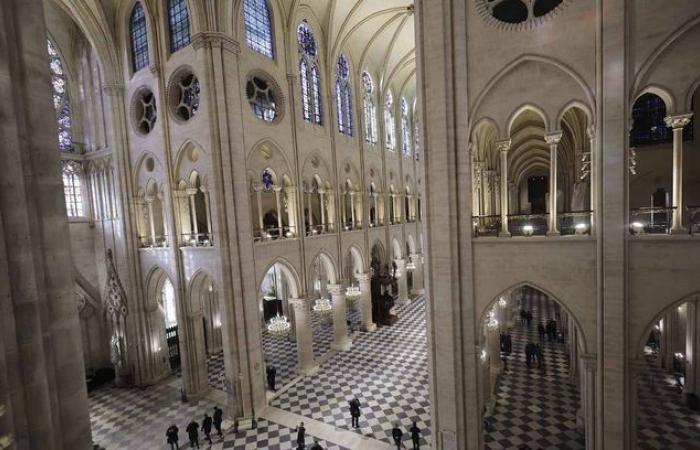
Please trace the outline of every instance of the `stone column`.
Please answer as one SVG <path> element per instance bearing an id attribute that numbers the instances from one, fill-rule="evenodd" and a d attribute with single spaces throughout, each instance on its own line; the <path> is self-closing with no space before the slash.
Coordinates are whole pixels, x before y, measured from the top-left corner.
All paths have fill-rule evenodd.
<path id="1" fill-rule="evenodd" d="M 700 371 L 697 366 L 700 362 L 700 338 L 698 335 L 698 326 L 700 323 L 700 311 L 697 300 L 691 300 L 686 303 L 685 349 L 686 363 L 685 383 L 683 391 L 684 394 L 698 394 L 700 391 Z"/>
<path id="2" fill-rule="evenodd" d="M 373 322 L 372 312 L 371 291 L 371 278 L 369 273 L 359 273 L 355 275 L 358 281 L 361 294 L 360 299 L 361 325 L 362 331 L 371 332 L 376 330 L 376 326 Z"/>
<path id="3" fill-rule="evenodd" d="M 147 198 L 146 200 L 149 218 L 149 226 L 151 241 L 151 246 L 156 246 L 156 239 L 155 224 L 153 214 L 153 208 L 152 199 Z"/>
<path id="4" fill-rule="evenodd" d="M 322 227 L 322 231 L 325 232 L 326 230 L 326 219 L 325 194 L 325 190 L 323 189 L 319 189 L 318 191 L 320 200 L 321 222 Z"/>
<path id="5" fill-rule="evenodd" d="M 297 218 L 297 209 L 296 190 L 294 186 L 284 187 L 287 201 L 288 220 L 288 224 L 291 232 L 295 237 L 299 231 L 298 226 L 299 226 Z"/>
<path id="6" fill-rule="evenodd" d="M 596 215 L 599 211 L 596 211 L 596 204 L 598 196 L 598 179 L 599 175 L 596 169 L 596 143 L 595 126 L 593 124 L 587 128 L 587 135 L 589 139 L 589 175 L 590 197 L 590 209 L 592 212 L 590 218 L 590 232 L 591 236 L 595 236 L 595 229 L 597 225 L 596 220 Z"/>
<path id="7" fill-rule="evenodd" d="M 283 237 L 283 223 L 282 219 L 281 198 L 281 193 L 282 187 L 273 187 L 274 191 L 276 203 L 277 219 L 277 223 L 278 231 L 281 237 Z"/>
<path id="8" fill-rule="evenodd" d="M 255 188 L 256 196 L 257 208 L 258 220 L 258 224 L 262 237 L 264 232 L 264 227 L 262 207 L 262 191 L 260 187 Z"/>
<path id="9" fill-rule="evenodd" d="M 582 355 L 581 360 L 583 367 L 583 389 L 581 393 L 581 403 L 583 407 L 584 414 L 585 434 L 586 450 L 593 450 L 596 448 L 595 439 L 595 422 L 597 413 L 596 408 L 596 374 L 597 362 L 596 355 L 592 354 Z"/>
<path id="10" fill-rule="evenodd" d="M 380 222 L 379 218 L 378 199 L 378 194 L 376 193 L 372 193 L 373 202 L 375 214 L 374 215 L 374 222 L 373 220 L 374 225 L 378 225 Z"/>
<path id="11" fill-rule="evenodd" d="M 508 153 L 511 143 L 511 139 L 505 139 L 496 142 L 496 144 L 500 154 L 500 169 L 501 173 L 500 180 L 501 184 L 500 191 L 500 201 L 501 205 L 500 209 L 501 219 L 501 231 L 499 232 L 499 236 L 504 237 L 510 237 L 510 234 L 508 226 L 508 214 L 509 210 L 508 203 Z"/>
<path id="12" fill-rule="evenodd" d="M 350 191 L 349 193 L 350 199 L 351 221 L 351 229 L 355 228 L 356 221 L 355 208 L 355 200 L 354 195 L 355 197 L 355 193 L 354 191 Z"/>
<path id="13" fill-rule="evenodd" d="M 333 350 L 346 351 L 350 349 L 353 344 L 348 335 L 347 320 L 347 309 L 345 293 L 342 284 L 328 284 L 327 287 L 331 295 L 333 311 L 334 342 L 330 345 Z"/>
<path id="14" fill-rule="evenodd" d="M 318 371 L 318 364 L 315 362 L 313 352 L 313 342 L 310 306 L 308 300 L 301 298 L 297 299 L 291 298 L 287 300 L 294 310 L 294 319 L 296 331 L 296 339 L 299 371 L 306 375 L 312 375 Z"/>
<path id="15" fill-rule="evenodd" d="M 497 377 L 501 371 L 500 346 L 500 338 L 498 325 L 492 328 L 487 325 L 487 348 L 489 364 L 489 392 L 492 397 L 495 392 Z"/>
<path id="16" fill-rule="evenodd" d="M 313 212 L 312 203 L 312 193 L 310 190 L 308 193 L 308 200 L 307 204 L 308 210 L 308 226 L 312 228 L 314 224 L 312 210 Z"/>
<path id="17" fill-rule="evenodd" d="M 196 206 L 195 199 L 195 195 L 198 191 L 194 188 L 191 188 L 186 191 L 189 201 L 190 219 L 192 226 L 192 234 L 193 234 L 192 238 L 197 239 L 199 233 L 197 219 Z"/>
<path id="18" fill-rule="evenodd" d="M 665 119 L 666 125 L 673 129 L 673 177 L 672 196 L 673 208 L 671 234 L 684 234 L 688 232 L 683 226 L 682 220 L 683 216 L 683 200 L 682 202 L 683 179 L 683 128 L 691 121 L 692 113 L 672 116 L 667 116 Z"/>
<path id="19" fill-rule="evenodd" d="M 629 422 L 629 434 L 630 448 L 634 449 L 638 448 L 638 430 L 637 426 L 638 412 L 638 394 L 640 382 L 645 375 L 647 375 L 647 365 L 645 359 L 632 359 L 629 364 L 628 376 L 629 388 L 628 386 L 629 396 L 628 400 L 629 404 L 627 419 Z"/>
<path id="20" fill-rule="evenodd" d="M 208 190 L 204 187 L 200 187 L 200 189 L 204 195 L 205 207 L 205 212 L 207 224 L 207 231 L 208 235 L 207 237 L 211 246 L 213 239 L 212 219 L 211 217 L 210 200 L 210 194 Z"/>
<path id="21" fill-rule="evenodd" d="M 406 265 L 406 259 L 394 259 L 397 267 L 396 273 L 398 288 L 398 302 L 402 303 L 409 301 L 408 294 L 407 282 Z"/>
<path id="22" fill-rule="evenodd" d="M 562 136 L 562 131 L 555 131 L 545 134 L 545 140 L 550 147 L 549 201 L 549 228 L 547 235 L 559 236 L 557 210 L 558 206 L 557 201 L 557 190 L 558 186 L 557 181 L 557 169 L 558 145 Z"/>
<path id="23" fill-rule="evenodd" d="M 422 262 L 423 255 L 419 253 L 415 253 L 410 255 L 410 261 L 414 264 L 415 268 L 413 271 L 413 291 L 416 293 L 424 293 L 424 277 L 423 260 Z"/>

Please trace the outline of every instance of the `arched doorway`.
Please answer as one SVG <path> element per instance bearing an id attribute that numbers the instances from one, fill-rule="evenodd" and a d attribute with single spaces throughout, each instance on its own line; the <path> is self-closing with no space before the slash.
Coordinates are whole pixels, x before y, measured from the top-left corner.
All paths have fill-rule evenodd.
<path id="1" fill-rule="evenodd" d="M 323 303 L 327 302 L 332 304 L 332 297 L 329 289 L 329 285 L 334 285 L 338 282 L 338 278 L 336 274 L 336 269 L 330 256 L 322 252 L 313 259 L 310 269 L 308 279 L 309 284 L 308 289 L 313 304 Z M 324 357 L 330 350 L 334 337 L 334 330 L 332 310 L 321 312 L 313 309 L 312 320 L 314 357 L 317 361 Z"/>
<path id="2" fill-rule="evenodd" d="M 211 276 L 203 272 L 198 272 L 192 279 L 188 293 L 187 310 L 187 318 L 190 328 L 194 334 L 195 342 L 194 348 L 196 353 L 194 357 L 198 362 L 198 368 L 205 369 L 209 386 L 224 391 L 224 383 L 225 377 L 223 357 L 222 334 L 222 320 L 218 295 L 214 282 Z"/>
<path id="3" fill-rule="evenodd" d="M 585 354 L 585 344 L 579 333 L 577 322 L 554 297 L 532 285 L 520 285 L 503 293 L 494 299 L 483 313 L 480 323 L 478 367 L 479 390 L 478 395 L 483 415 L 483 441 L 485 449 L 518 448 L 519 444 L 536 442 L 538 448 L 564 448 L 585 449 L 584 418 L 580 392 L 585 383 L 580 373 L 582 367 L 581 360 Z"/>

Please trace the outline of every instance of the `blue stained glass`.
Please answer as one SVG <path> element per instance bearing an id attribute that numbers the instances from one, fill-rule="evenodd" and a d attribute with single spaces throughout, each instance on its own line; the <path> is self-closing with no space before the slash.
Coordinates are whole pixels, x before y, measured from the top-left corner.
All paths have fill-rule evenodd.
<path id="1" fill-rule="evenodd" d="M 338 123 L 339 132 L 348 136 L 353 136 L 352 118 L 351 89 L 349 79 L 349 68 L 347 60 L 344 54 L 341 54 L 338 59 L 337 67 L 336 96 Z"/>
<path id="2" fill-rule="evenodd" d="M 186 0 L 168 0 L 168 15 L 170 39 L 170 51 L 173 53 L 180 49 L 190 45 L 190 39 L 189 18 L 187 4 Z"/>
<path id="3" fill-rule="evenodd" d="M 663 100 L 658 96 L 650 92 L 639 97 L 634 104 L 632 111 L 633 127 L 630 133 L 630 146 L 636 147 L 669 143 L 673 142 L 673 133 L 671 128 L 667 126 L 664 119 L 667 115 L 666 106 Z M 693 140 L 693 122 L 685 126 L 683 130 L 683 140 Z"/>
<path id="4" fill-rule="evenodd" d="M 51 40 L 47 39 L 47 48 L 49 56 L 49 67 L 51 74 L 52 95 L 54 106 L 56 112 L 58 145 L 60 151 L 72 152 L 74 150 L 72 134 L 72 114 L 69 97 L 67 91 L 67 82 L 61 60 L 59 54 Z"/>
<path id="5" fill-rule="evenodd" d="M 317 48 L 315 39 L 305 19 L 298 25 L 297 35 L 300 52 L 300 75 L 302 106 L 302 111 L 304 120 L 318 125 L 322 125 L 322 116 L 320 86 L 320 77 L 317 56 Z"/>
<path id="6" fill-rule="evenodd" d="M 145 14 L 141 3 L 137 1 L 132 11 L 130 22 L 130 29 L 132 60 L 132 65 L 134 72 L 149 66 L 148 41 L 147 30 Z"/>
<path id="7" fill-rule="evenodd" d="M 401 98 L 401 108 L 402 140 L 402 153 L 405 157 L 409 157 L 411 152 L 411 128 L 409 120 L 408 111 L 408 106 L 405 98 Z"/>
<path id="8" fill-rule="evenodd" d="M 272 36 L 272 25 L 269 8 L 266 0 L 244 0 L 243 7 L 244 21 L 246 33 L 246 42 L 248 47 L 265 56 L 272 58 L 274 57 Z"/>
<path id="9" fill-rule="evenodd" d="M 262 181 L 263 187 L 265 191 L 270 191 L 272 188 L 274 184 L 272 173 L 267 169 L 265 169 L 262 174 Z"/>
<path id="10" fill-rule="evenodd" d="M 306 20 L 305 20 L 300 23 L 297 33 L 298 42 L 303 52 L 307 55 L 311 57 L 316 57 L 316 42 L 312 32 Z"/>

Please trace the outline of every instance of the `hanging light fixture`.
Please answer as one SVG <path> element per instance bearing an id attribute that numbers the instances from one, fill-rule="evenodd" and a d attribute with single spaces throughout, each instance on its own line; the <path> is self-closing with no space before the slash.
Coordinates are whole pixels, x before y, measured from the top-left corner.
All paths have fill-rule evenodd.
<path id="1" fill-rule="evenodd" d="M 329 299 L 323 298 L 315 299 L 315 303 L 313 307 L 313 311 L 318 314 L 321 318 L 325 319 L 329 318 L 332 314 L 332 305 Z"/>
<path id="2" fill-rule="evenodd" d="M 361 292 L 358 286 L 349 286 L 346 290 L 346 299 L 348 304 L 352 307 L 354 307 L 357 303 L 361 295 Z"/>
<path id="3" fill-rule="evenodd" d="M 497 319 L 496 318 L 496 312 L 492 309 L 488 314 L 487 324 L 486 324 L 488 329 L 490 330 L 494 330 L 498 328 L 499 323 Z"/>
<path id="4" fill-rule="evenodd" d="M 414 262 L 413 261 L 409 261 L 406 265 L 406 270 L 411 271 L 412 271 L 416 270 L 416 266 Z"/>
<path id="5" fill-rule="evenodd" d="M 287 317 L 279 314 L 271 318 L 267 325 L 267 329 L 270 334 L 277 337 L 283 337 L 288 335 L 291 327 Z"/>

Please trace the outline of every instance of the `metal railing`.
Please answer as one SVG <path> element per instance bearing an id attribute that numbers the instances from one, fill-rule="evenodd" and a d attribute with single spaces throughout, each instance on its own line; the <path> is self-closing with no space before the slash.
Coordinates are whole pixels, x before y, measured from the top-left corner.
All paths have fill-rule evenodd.
<path id="1" fill-rule="evenodd" d="M 297 237 L 293 226 L 283 226 L 282 228 L 274 227 L 267 228 L 263 229 L 254 229 L 253 232 L 254 238 L 254 242 L 264 242 L 276 240 L 292 238 Z"/>
<path id="2" fill-rule="evenodd" d="M 477 215 L 472 217 L 474 237 L 487 236 L 498 236 L 501 226 L 501 215 Z"/>
<path id="3" fill-rule="evenodd" d="M 669 234 L 672 221 L 672 217 L 675 207 L 643 207 L 630 210 L 630 232 L 635 235 L 644 234 Z"/>
<path id="4" fill-rule="evenodd" d="M 213 246 L 213 241 L 211 233 L 186 233 L 181 235 L 180 247 L 208 247 Z"/>
<path id="5" fill-rule="evenodd" d="M 147 235 L 149 236 L 139 236 L 139 244 L 141 248 L 161 248 L 169 246 L 168 237 L 167 235 L 153 236 Z"/>
<path id="6" fill-rule="evenodd" d="M 306 236 L 314 236 L 326 234 L 335 232 L 335 223 L 325 223 L 327 224 L 306 225 Z"/>
<path id="7" fill-rule="evenodd" d="M 351 221 L 347 221 L 343 226 L 343 230 L 346 231 L 362 230 L 362 222 L 358 221 L 353 222 Z"/>
<path id="8" fill-rule="evenodd" d="M 521 236 L 546 235 L 548 228 L 548 218 L 549 214 L 512 214 L 508 216 L 508 229 L 512 236 Z"/>
<path id="9" fill-rule="evenodd" d="M 690 234 L 700 234 L 700 205 L 695 205 L 686 207 L 687 213 L 687 221 L 689 229 Z"/>
<path id="10" fill-rule="evenodd" d="M 589 235 L 591 228 L 591 219 L 592 211 L 587 210 L 585 211 L 562 212 L 558 213 L 559 220 L 558 221 L 559 231 L 561 235 Z"/>

